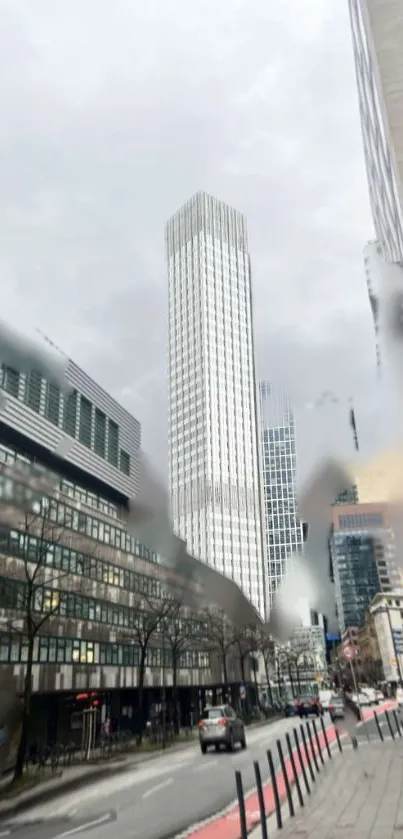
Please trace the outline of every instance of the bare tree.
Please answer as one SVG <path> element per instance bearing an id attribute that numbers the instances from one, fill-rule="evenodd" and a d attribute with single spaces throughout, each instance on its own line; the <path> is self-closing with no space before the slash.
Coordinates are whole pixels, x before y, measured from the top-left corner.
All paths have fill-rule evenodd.
<path id="1" fill-rule="evenodd" d="M 228 688 L 228 655 L 236 640 L 235 630 L 223 611 L 218 609 L 207 609 L 204 613 L 207 625 L 207 638 L 213 649 L 217 651 L 221 661 L 224 688 Z"/>
<path id="2" fill-rule="evenodd" d="M 56 502 L 52 500 L 37 513 L 25 514 L 23 523 L 24 537 L 23 555 L 12 575 L 3 580 L 0 601 L 7 612 L 16 613 L 9 617 L 5 617 L 1 624 L 12 634 L 17 634 L 26 639 L 26 654 L 24 684 L 22 700 L 21 732 L 18 746 L 14 776 L 16 782 L 23 774 L 28 741 L 30 708 L 32 695 L 32 677 L 34 661 L 34 649 L 35 639 L 48 621 L 59 612 L 63 594 L 57 587 L 64 573 L 56 568 L 56 573 L 52 576 L 55 566 L 54 562 L 50 561 L 52 546 L 62 540 L 63 529 L 56 524 Z"/>
<path id="3" fill-rule="evenodd" d="M 161 623 L 161 630 L 164 640 L 164 644 L 170 652 L 172 672 L 172 692 L 174 732 L 179 735 L 180 723 L 178 709 L 178 673 L 181 655 L 188 650 L 195 650 L 206 638 L 207 634 L 203 621 L 198 621 L 196 617 L 183 609 L 183 601 L 179 598 L 171 597 L 169 614 Z"/>
<path id="4" fill-rule="evenodd" d="M 151 642 L 171 614 L 173 609 L 172 600 L 168 595 L 162 593 L 161 597 L 150 597 L 146 595 L 139 596 L 138 602 L 139 610 L 137 618 L 136 626 L 134 630 L 134 641 L 139 646 L 140 656 L 138 674 L 138 703 L 139 729 L 137 735 L 137 743 L 141 746 L 143 734 L 143 721 L 144 687 L 147 653 Z"/>

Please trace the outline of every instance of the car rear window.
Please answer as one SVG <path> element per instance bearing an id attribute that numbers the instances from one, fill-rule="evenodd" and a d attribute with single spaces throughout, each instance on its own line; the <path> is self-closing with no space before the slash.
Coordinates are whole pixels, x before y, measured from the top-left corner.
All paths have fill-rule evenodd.
<path id="1" fill-rule="evenodd" d="M 215 719 L 220 718 L 224 716 L 223 710 L 219 708 L 215 708 L 211 709 L 206 709 L 204 712 L 203 710 L 202 719 Z"/>
<path id="2" fill-rule="evenodd" d="M 341 697 L 337 695 L 333 695 L 331 698 L 331 703 L 336 704 L 342 704 L 343 702 L 343 701 Z"/>
<path id="3" fill-rule="evenodd" d="M 314 698 L 313 697 L 308 695 L 304 695 L 299 698 L 299 701 L 306 702 L 312 702 Z"/>

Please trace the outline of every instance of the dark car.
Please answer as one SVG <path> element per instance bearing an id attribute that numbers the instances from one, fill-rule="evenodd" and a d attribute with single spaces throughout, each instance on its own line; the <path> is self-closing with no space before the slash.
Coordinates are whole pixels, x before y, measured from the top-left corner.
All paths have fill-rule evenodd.
<path id="1" fill-rule="evenodd" d="M 296 712 L 300 717 L 307 716 L 311 714 L 318 716 L 323 715 L 323 709 L 320 701 L 318 697 L 310 695 L 305 695 L 297 698 L 295 705 L 296 705 Z"/>
<path id="2" fill-rule="evenodd" d="M 284 706 L 284 716 L 288 718 L 297 715 L 298 711 L 297 710 L 296 701 L 298 700 L 293 699 L 287 701 Z"/>

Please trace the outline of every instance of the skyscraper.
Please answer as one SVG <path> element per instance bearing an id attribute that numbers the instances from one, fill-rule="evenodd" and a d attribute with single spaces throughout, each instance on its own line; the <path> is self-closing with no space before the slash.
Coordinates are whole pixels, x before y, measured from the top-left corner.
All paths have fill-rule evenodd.
<path id="1" fill-rule="evenodd" d="M 287 568 L 287 559 L 291 554 L 303 550 L 303 530 L 297 514 L 296 491 L 296 441 L 294 417 L 288 396 L 280 387 L 267 382 L 260 382 L 260 407 L 263 477 L 263 494 L 265 517 L 268 565 L 268 600 L 270 606 Z"/>
<path id="2" fill-rule="evenodd" d="M 403 22 L 401 3 L 392 0 L 349 0 L 350 14 L 364 148 L 372 211 L 377 238 L 385 259 L 390 262 L 403 263 L 403 64 L 402 60 Z"/>
<path id="3" fill-rule="evenodd" d="M 186 542 L 191 553 L 236 581 L 263 615 L 265 607 L 265 579 L 259 484 L 257 422 L 250 262 L 246 219 L 242 214 L 205 193 L 196 193 L 168 222 L 166 228 L 166 250 L 168 269 L 169 302 L 169 478 L 174 529 Z"/>

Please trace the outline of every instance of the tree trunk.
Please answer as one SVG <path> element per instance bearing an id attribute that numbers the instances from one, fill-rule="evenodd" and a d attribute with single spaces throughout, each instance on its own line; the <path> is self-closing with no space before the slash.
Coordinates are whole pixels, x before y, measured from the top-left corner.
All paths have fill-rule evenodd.
<path id="1" fill-rule="evenodd" d="M 302 692 L 300 680 L 300 673 L 299 666 L 297 663 L 296 666 L 297 683 L 299 694 L 301 695 Z"/>
<path id="2" fill-rule="evenodd" d="M 291 690 L 292 694 L 292 697 L 295 698 L 295 691 L 293 678 L 292 673 L 291 665 L 292 664 L 288 663 L 288 673 L 290 681 Z"/>
<path id="3" fill-rule="evenodd" d="M 173 651 L 172 654 L 172 689 L 173 711 L 173 719 L 174 731 L 176 735 L 179 735 L 180 731 L 178 708 L 177 673 L 178 666 L 177 657 L 177 653 Z"/>
<path id="4" fill-rule="evenodd" d="M 139 726 L 137 734 L 137 745 L 141 747 L 143 736 L 143 710 L 144 690 L 145 668 L 147 649 L 145 646 L 140 652 L 140 658 L 138 676 L 138 720 Z"/>
<path id="5" fill-rule="evenodd" d="M 28 653 L 24 685 L 21 728 L 20 738 L 18 747 L 13 782 L 19 780 L 23 775 L 28 743 L 30 706 L 32 691 L 33 647 L 34 649 L 34 635 L 29 639 L 28 646 Z"/>
<path id="6" fill-rule="evenodd" d="M 270 705 L 273 706 L 273 697 L 272 692 L 271 683 L 268 664 L 266 658 L 264 657 L 265 674 L 266 674 L 267 685 Z"/>
<path id="7" fill-rule="evenodd" d="M 222 659 L 223 675 L 224 687 L 224 691 L 226 691 L 228 687 L 228 676 L 227 659 L 227 655 L 226 651 L 222 651 Z"/>

